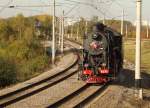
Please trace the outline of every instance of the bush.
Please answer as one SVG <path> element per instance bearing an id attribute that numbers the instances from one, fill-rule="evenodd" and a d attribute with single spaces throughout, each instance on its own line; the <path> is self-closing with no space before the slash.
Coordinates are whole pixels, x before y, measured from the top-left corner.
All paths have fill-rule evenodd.
<path id="1" fill-rule="evenodd" d="M 34 26 L 35 22 L 33 17 L 29 17 L 27 18 L 22 15 L 16 15 L 18 16 L 6 19 L 0 19 L 0 87 L 2 87 L 10 85 L 18 82 L 27 80 L 37 75 L 43 71 L 48 65 L 48 60 L 49 60 L 45 53 L 45 51 L 42 45 L 41 44 L 41 40 L 35 33 L 36 27 Z M 49 28 L 49 26 L 52 25 L 47 22 L 50 22 L 52 22 L 48 20 L 44 20 L 41 22 L 45 23 L 42 25 L 46 24 L 48 25 L 44 25 Z M 47 31 L 51 32 L 50 29 L 47 29 Z"/>
<path id="2" fill-rule="evenodd" d="M 34 76 L 35 76 L 40 73 L 44 71 L 42 70 L 46 67 L 47 67 L 48 62 L 48 58 L 45 56 L 38 56 L 34 58 L 33 58 L 28 61 L 24 61 L 24 63 L 22 63 L 18 66 L 19 68 L 17 69 L 19 69 L 18 73 L 18 77 L 19 81 L 24 81 L 33 77 Z"/>
<path id="3" fill-rule="evenodd" d="M 17 82 L 17 76 L 16 78 L 17 74 L 17 71 L 15 63 L 14 63 L 6 58 L 2 57 L 0 57 L 0 87 L 3 87 L 8 85 L 13 84 Z"/>

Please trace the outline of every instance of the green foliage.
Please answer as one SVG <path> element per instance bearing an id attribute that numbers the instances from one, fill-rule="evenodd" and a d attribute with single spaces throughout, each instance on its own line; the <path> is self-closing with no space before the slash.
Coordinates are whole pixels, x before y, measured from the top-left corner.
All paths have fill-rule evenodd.
<path id="1" fill-rule="evenodd" d="M 46 56 L 45 51 L 40 42 L 40 38 L 36 35 L 35 31 L 34 22 L 36 17 L 29 17 L 27 18 L 20 14 L 15 17 L 10 18 L 6 19 L 0 19 L 0 87 L 6 86 L 12 84 L 13 84 L 19 81 L 23 81 L 33 77 L 43 71 L 48 65 L 49 58 Z M 49 27 L 52 25 L 47 22 L 51 22 L 51 17 L 47 16 L 43 18 L 43 17 L 38 16 L 38 17 L 44 26 L 48 30 Z"/>
<path id="2" fill-rule="evenodd" d="M 36 57 L 35 57 L 31 59 L 28 61 L 23 61 L 23 63 L 19 64 L 18 67 L 20 67 L 19 70 L 18 75 L 18 79 L 19 81 L 23 81 L 27 79 L 31 78 L 42 71 L 43 71 L 44 68 L 47 67 L 48 63 L 48 57 L 44 56 L 38 56 Z"/>
<path id="3" fill-rule="evenodd" d="M 39 34 L 39 38 L 42 39 L 50 39 L 51 41 L 52 37 L 51 35 L 52 29 L 52 17 L 47 15 L 43 15 L 41 16 L 35 16 L 34 19 L 37 19 L 42 23 L 41 27 L 36 30 L 36 32 L 41 32 Z"/>
<path id="4" fill-rule="evenodd" d="M 17 74 L 17 69 L 15 63 L 7 58 L 1 57 L 0 58 L 0 87 L 1 87 L 12 84 L 12 83 L 16 83 L 17 81 L 17 76 L 16 78 Z"/>
<path id="5" fill-rule="evenodd" d="M 9 39 L 13 32 L 13 30 L 10 26 L 8 22 L 9 21 L 1 20 L 0 21 L 0 40 L 5 40 L 5 41 Z"/>

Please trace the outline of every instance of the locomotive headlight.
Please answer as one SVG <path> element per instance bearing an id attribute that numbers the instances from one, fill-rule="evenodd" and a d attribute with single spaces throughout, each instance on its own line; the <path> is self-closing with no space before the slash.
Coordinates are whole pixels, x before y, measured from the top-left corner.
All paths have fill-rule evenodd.
<path id="1" fill-rule="evenodd" d="M 106 63 L 102 63 L 102 65 L 101 63 L 102 67 L 106 67 Z"/>

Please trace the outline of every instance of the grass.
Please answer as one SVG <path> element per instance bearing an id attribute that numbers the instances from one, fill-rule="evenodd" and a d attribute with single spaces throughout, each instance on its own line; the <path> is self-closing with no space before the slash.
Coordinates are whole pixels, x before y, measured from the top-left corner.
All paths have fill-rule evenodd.
<path id="1" fill-rule="evenodd" d="M 142 41 L 141 44 L 141 66 L 142 70 L 146 70 L 147 73 L 150 73 L 150 41 Z M 136 44 L 134 40 L 130 41 L 132 40 L 127 40 L 125 41 L 124 42 L 124 58 L 128 60 L 129 61 L 130 61 L 134 63 L 135 61 L 135 44 Z"/>

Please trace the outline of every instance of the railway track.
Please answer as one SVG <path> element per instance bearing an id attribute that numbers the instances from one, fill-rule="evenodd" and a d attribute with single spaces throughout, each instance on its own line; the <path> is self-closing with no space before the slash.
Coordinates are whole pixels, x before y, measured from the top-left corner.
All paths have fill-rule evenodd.
<path id="1" fill-rule="evenodd" d="M 107 83 L 102 85 L 91 86 L 93 85 L 91 84 L 85 84 L 80 87 L 75 91 L 74 91 L 68 95 L 60 99 L 46 107 L 49 108 L 81 108 L 85 106 L 91 102 L 105 90 L 108 86 L 108 85 L 110 82 Z M 78 44 L 82 45 L 80 43 L 72 41 L 74 42 L 73 43 Z"/>
<path id="2" fill-rule="evenodd" d="M 66 107 L 73 108 L 78 108 L 83 107 L 89 103 L 99 95 L 100 95 L 100 93 L 104 91 L 108 86 L 107 86 L 108 84 L 101 85 L 95 86 L 96 85 L 92 86 L 91 84 L 85 84 L 75 91 L 71 93 L 65 97 L 48 106 L 47 108 L 68 108 Z"/>
<path id="3" fill-rule="evenodd" d="M 75 69 L 71 68 L 73 69 L 70 69 L 64 72 L 65 73 L 58 74 L 54 76 L 50 77 L 52 78 L 47 79 L 47 81 L 42 81 L 42 83 L 36 85 L 32 85 L 30 88 L 22 90 L 20 90 L 11 95 L 7 96 L 4 97 L 6 98 L 1 99 L 0 102 L 0 107 L 4 107 L 8 105 L 12 104 L 18 101 L 33 95 L 36 94 L 41 91 L 53 86 L 62 81 L 68 78 L 76 73 L 77 73 L 77 69 L 73 68 Z"/>
<path id="4" fill-rule="evenodd" d="M 2 96 L 0 96 L 0 108 L 8 106 L 21 100 L 31 96 L 35 94 L 37 94 L 42 91 L 54 86 L 55 85 L 59 83 L 76 74 L 77 74 L 78 70 L 78 68 L 77 64 L 78 60 L 76 60 L 72 65 L 63 71 L 58 73 L 54 75 L 49 77 L 49 78 L 41 80 L 42 81 L 33 84 L 25 88 L 21 89 L 18 90 Z M 54 101 L 54 103 L 48 104 L 47 108 L 55 108 L 59 107 L 63 108 L 70 107 L 77 108 L 82 107 L 86 105 L 92 101 L 96 97 L 107 88 L 107 84 L 103 85 L 93 86 L 90 84 L 81 84 L 83 85 L 79 85 L 79 88 L 75 90 L 70 92 L 67 96 L 60 98 L 59 99 Z M 72 44 L 71 46 L 73 47 Z"/>
<path id="5" fill-rule="evenodd" d="M 78 70 L 77 63 L 78 60 L 76 60 L 71 66 L 60 72 L 55 74 L 54 75 L 40 81 L 36 83 L 34 83 L 28 86 L 17 90 L 4 95 L 0 96 L 0 108 L 3 107 L 5 107 L 9 105 L 17 102 L 21 100 L 31 96 L 38 93 L 39 92 L 44 90 L 55 85 L 60 82 L 72 76 L 76 73 L 77 73 Z"/>

